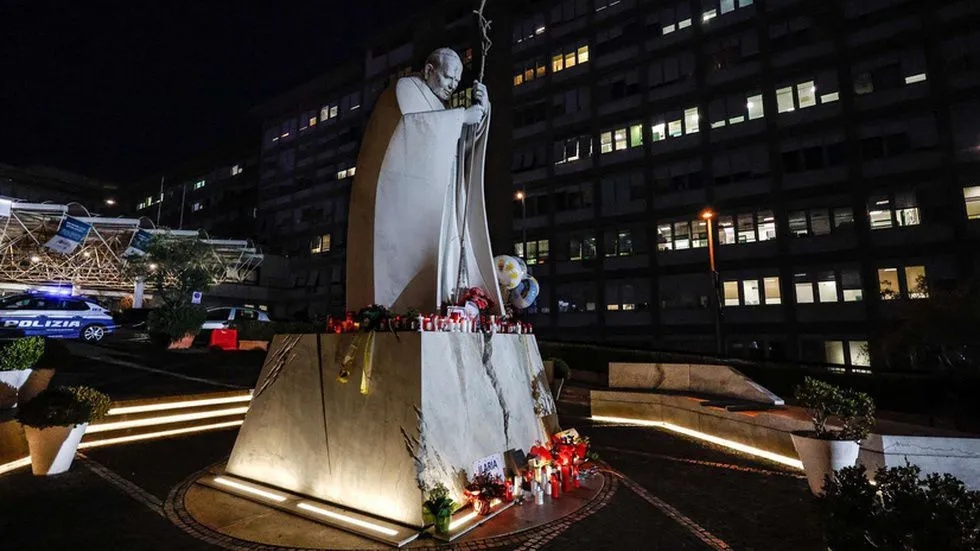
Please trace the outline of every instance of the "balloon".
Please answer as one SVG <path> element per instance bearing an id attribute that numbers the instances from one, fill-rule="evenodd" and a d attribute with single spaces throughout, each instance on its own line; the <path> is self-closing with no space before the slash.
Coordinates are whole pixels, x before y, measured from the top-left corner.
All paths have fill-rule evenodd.
<path id="1" fill-rule="evenodd" d="M 539 293 L 539 285 L 537 281 L 534 277 L 527 277 L 519 283 L 519 285 L 511 292 L 511 302 L 517 309 L 525 309 L 531 306 L 535 301 Z"/>
<path id="2" fill-rule="evenodd" d="M 498 283 L 507 290 L 515 289 L 526 275 L 526 268 L 518 259 L 508 255 L 500 255 L 495 258 L 497 269 L 497 275 Z"/>

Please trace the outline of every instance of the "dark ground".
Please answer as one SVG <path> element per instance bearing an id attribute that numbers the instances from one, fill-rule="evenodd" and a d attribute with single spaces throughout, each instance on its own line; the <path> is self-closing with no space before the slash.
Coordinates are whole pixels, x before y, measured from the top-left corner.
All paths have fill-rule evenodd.
<path id="1" fill-rule="evenodd" d="M 726 549 L 753 551 L 792 549 L 802 551 L 823 549 L 815 504 L 802 477 L 779 466 L 732 454 L 652 428 L 592 423 L 588 418 L 588 388 L 572 386 L 564 391 L 559 407 L 564 427 L 576 427 L 591 439 L 594 451 L 624 477 L 608 505 L 546 542 L 530 545 L 527 549 L 711 550 Z M 158 512 L 171 490 L 203 468 L 223 460 L 231 450 L 237 431 L 231 430 L 87 450 L 67 474 L 35 479 L 27 468 L 0 476 L 0 500 L 4 512 L 0 526 L 0 550 L 104 549 L 137 550 L 191 550 L 215 548 L 184 533 Z M 262 359 L 262 353 L 147 352 L 144 344 L 116 343 L 110 346 L 72 345 L 74 363 L 57 373 L 55 384 L 88 384 L 110 393 L 116 399 L 225 390 L 235 386 L 253 387 Z M 711 547 L 693 534 L 696 524 L 721 541 Z M 105 476 L 118 477 L 115 485 L 106 481 Z"/>

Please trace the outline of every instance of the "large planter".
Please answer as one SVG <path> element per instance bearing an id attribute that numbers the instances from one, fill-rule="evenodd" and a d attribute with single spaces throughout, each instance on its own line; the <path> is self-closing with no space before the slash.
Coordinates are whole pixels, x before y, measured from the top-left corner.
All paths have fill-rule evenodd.
<path id="1" fill-rule="evenodd" d="M 449 509 L 444 509 L 439 511 L 435 518 L 434 527 L 437 534 L 449 534 L 452 518 L 451 513 Z"/>
<path id="2" fill-rule="evenodd" d="M 18 403 L 22 405 L 29 402 L 42 391 L 47 389 L 55 373 L 55 369 L 41 368 L 43 369 L 34 369 L 20 390 L 18 399 Z"/>
<path id="3" fill-rule="evenodd" d="M 190 349 L 195 339 L 195 335 L 189 333 L 178 339 L 172 340 L 168 346 L 168 349 L 174 350 L 175 349 Z"/>
<path id="4" fill-rule="evenodd" d="M 0 409 L 8 409 L 16 406 L 18 402 L 18 397 L 21 389 L 28 379 L 32 371 L 31 369 L 25 369 L 23 370 L 0 371 Z"/>
<path id="5" fill-rule="evenodd" d="M 62 426 L 39 429 L 28 426 L 24 427 L 30 453 L 33 474 L 38 476 L 59 474 L 66 471 L 70 468 L 80 441 L 86 430 L 88 422 L 73 426 Z"/>
<path id="6" fill-rule="evenodd" d="M 860 449 L 860 445 L 856 442 L 845 440 L 831 440 L 816 438 L 806 434 L 793 433 L 791 437 L 798 455 L 804 466 L 804 470 L 812 493 L 819 496 L 823 491 L 826 476 L 831 475 L 836 471 L 856 464 Z"/>

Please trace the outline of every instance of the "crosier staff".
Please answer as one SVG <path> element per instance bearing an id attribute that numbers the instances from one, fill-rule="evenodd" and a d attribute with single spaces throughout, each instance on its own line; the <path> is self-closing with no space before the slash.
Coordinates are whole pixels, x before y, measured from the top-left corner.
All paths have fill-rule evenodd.
<path id="1" fill-rule="evenodd" d="M 464 206 L 463 219 L 459 236 L 460 246 L 459 265 L 455 287 L 455 295 L 453 302 L 458 303 L 464 292 L 464 288 L 469 286 L 466 276 L 466 235 L 469 209 Z M 479 8 L 473 12 L 477 17 L 481 41 L 481 49 L 480 68 L 477 81 L 482 83 L 484 79 L 486 60 L 493 41 L 489 37 L 489 32 L 492 22 L 483 15 L 487 0 L 481 0 Z M 471 147 L 469 163 L 469 181 L 472 181 L 472 177 L 475 161 L 477 124 L 466 127 L 465 136 Z"/>

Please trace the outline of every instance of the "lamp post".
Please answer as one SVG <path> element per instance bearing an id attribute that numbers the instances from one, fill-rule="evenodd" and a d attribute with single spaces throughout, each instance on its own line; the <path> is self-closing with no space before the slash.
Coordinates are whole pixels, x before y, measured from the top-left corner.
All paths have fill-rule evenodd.
<path id="1" fill-rule="evenodd" d="M 716 353 L 720 356 L 723 352 L 723 346 L 721 330 L 722 304 L 719 286 L 720 282 L 716 264 L 714 249 L 713 222 L 716 214 L 710 209 L 705 209 L 701 214 L 701 218 L 706 221 L 707 230 L 709 261 L 710 271 L 713 291 L 714 323 L 715 327 Z"/>
<path id="2" fill-rule="evenodd" d="M 522 257 L 526 264 L 527 262 L 527 250 L 526 227 L 526 195 L 523 190 L 518 192 L 514 195 L 516 199 L 520 200 L 522 209 L 521 229 L 522 235 Z"/>

